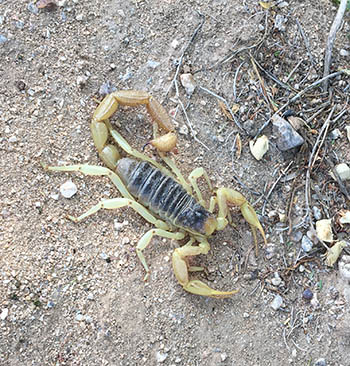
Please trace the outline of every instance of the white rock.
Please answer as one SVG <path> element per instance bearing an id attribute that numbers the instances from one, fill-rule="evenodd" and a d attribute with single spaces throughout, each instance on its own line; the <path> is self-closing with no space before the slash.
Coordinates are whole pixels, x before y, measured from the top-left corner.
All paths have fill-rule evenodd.
<path id="1" fill-rule="evenodd" d="M 76 320 L 78 321 L 82 321 L 84 318 L 84 316 L 80 313 L 79 312 L 76 316 Z"/>
<path id="2" fill-rule="evenodd" d="M 171 47 L 174 49 L 175 49 L 179 46 L 180 42 L 178 40 L 174 39 L 171 43 Z"/>
<path id="3" fill-rule="evenodd" d="M 187 95 L 190 96 L 192 95 L 196 87 L 196 83 L 192 74 L 188 73 L 186 73 L 180 75 L 180 80 L 183 87 L 185 88 L 186 92 Z"/>
<path id="4" fill-rule="evenodd" d="M 282 305 L 283 303 L 283 299 L 280 295 L 276 295 L 274 299 L 271 303 L 272 304 L 270 304 L 273 309 L 277 311 Z"/>
<path id="5" fill-rule="evenodd" d="M 156 354 L 156 358 L 158 363 L 163 363 L 166 359 L 168 356 L 168 354 L 166 353 L 162 353 L 158 351 Z"/>
<path id="6" fill-rule="evenodd" d="M 339 53 L 341 56 L 346 57 L 350 55 L 350 52 L 344 49 L 341 49 Z"/>
<path id="7" fill-rule="evenodd" d="M 67 181 L 60 186 L 60 192 L 64 198 L 70 198 L 77 193 L 77 186 L 70 180 L 68 181 Z"/>
<path id="8" fill-rule="evenodd" d="M 0 319 L 3 320 L 5 320 L 7 318 L 9 310 L 8 312 L 8 308 L 4 308 L 1 313 L 0 315 Z"/>
<path id="9" fill-rule="evenodd" d="M 340 224 L 350 224 L 350 211 L 345 211 L 342 216 L 339 220 Z"/>
<path id="10" fill-rule="evenodd" d="M 12 143 L 18 142 L 17 141 L 17 137 L 16 136 L 12 136 L 9 138 L 9 142 Z"/>
<path id="11" fill-rule="evenodd" d="M 258 160 L 261 160 L 264 155 L 268 150 L 269 146 L 269 141 L 267 136 L 263 135 L 257 139 L 255 143 L 254 142 L 252 139 L 249 143 L 249 144 L 252 155 Z"/>
<path id="12" fill-rule="evenodd" d="M 336 167 L 335 168 L 337 173 L 342 181 L 349 180 L 350 180 L 350 169 L 348 165 L 344 163 L 343 163 L 336 165 Z"/>
<path id="13" fill-rule="evenodd" d="M 305 234 L 302 238 L 302 241 L 301 246 L 303 250 L 303 251 L 307 253 L 311 251 L 313 247 L 313 243 Z"/>
<path id="14" fill-rule="evenodd" d="M 51 193 L 50 198 L 52 198 L 52 199 L 57 201 L 59 199 L 59 195 L 55 193 Z"/>
<path id="15" fill-rule="evenodd" d="M 323 241 L 328 242 L 333 242 L 333 236 L 331 224 L 331 219 L 325 219 L 317 221 L 316 222 L 316 233 L 318 238 Z"/>

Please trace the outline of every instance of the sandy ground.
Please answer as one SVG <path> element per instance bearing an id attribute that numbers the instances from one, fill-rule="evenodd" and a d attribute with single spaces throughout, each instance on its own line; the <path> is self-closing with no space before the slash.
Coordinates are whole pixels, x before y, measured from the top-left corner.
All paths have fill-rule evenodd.
<path id="1" fill-rule="evenodd" d="M 349 306 L 345 296 L 349 285 L 340 278 L 338 270 L 325 267 L 319 246 L 312 259 L 289 271 L 300 254 L 300 238 L 308 229 L 303 225 L 288 236 L 279 218 L 286 214 L 286 204 L 294 187 L 289 181 L 279 183 L 268 201 L 264 215 L 260 216 L 270 245 L 264 249 L 260 236 L 260 252 L 256 258 L 250 229 L 236 210 L 233 214 L 236 224 L 210 238 L 211 252 L 194 260 L 206 268 L 198 278 L 217 289 L 240 289 L 232 299 L 218 300 L 187 294 L 177 283 L 171 268 L 171 255 L 178 242 L 155 238 L 145 254 L 151 269 L 150 281 L 143 282 L 144 271 L 135 254 L 135 243 L 151 226 L 129 209 L 99 213 L 76 225 L 65 218 L 67 213 L 78 215 L 102 199 L 119 196 L 109 179 L 71 174 L 48 173 L 42 169 L 40 162 L 56 165 L 85 163 L 101 165 L 90 135 L 89 122 L 100 96 L 100 87 L 108 81 L 118 89 L 139 89 L 149 91 L 171 112 L 177 111 L 174 122 L 179 132 L 179 144 L 174 159 L 185 175 L 198 166 L 205 167 L 215 185 L 238 188 L 261 214 L 264 200 L 260 197 L 294 157 L 282 155 L 273 142 L 264 160 L 256 161 L 250 153 L 248 143 L 251 138 L 224 115 L 215 97 L 200 90 L 200 85 L 239 105 L 238 120 L 247 128 L 248 114 L 256 130 L 267 120 L 261 88 L 250 61 L 249 48 L 259 62 L 276 75 L 286 77 L 300 60 L 304 60 L 290 84 L 301 89 L 321 76 L 325 42 L 336 9 L 327 1 L 286 2 L 266 12 L 256 1 L 162 1 L 76 0 L 58 1 L 58 8 L 39 10 L 30 2 L 0 0 L 0 147 L 1 151 L 0 220 L 0 365 L 218 365 L 251 366 L 306 365 L 349 366 L 350 343 Z M 152 130 L 145 109 L 120 108 L 115 119 L 124 137 L 139 150 L 151 138 Z M 167 94 L 182 52 L 203 18 L 204 22 L 185 55 L 180 73 L 192 72 L 198 86 L 190 99 L 179 82 L 179 95 L 185 106 L 198 141 L 191 135 L 173 88 Z M 334 68 L 350 66 L 350 57 L 339 50 L 349 51 L 349 18 L 347 14 L 336 42 Z M 343 127 L 350 122 L 348 110 L 336 124 L 342 134 L 332 145 L 340 161 L 350 161 L 349 146 Z M 349 80 L 340 76 L 334 83 L 338 113 L 346 105 L 349 92 Z M 339 196 L 321 207 L 324 217 L 348 206 L 336 188 Z M 59 187 L 70 178 L 78 186 L 78 193 L 68 200 L 59 194 Z M 294 197 L 293 224 L 305 214 L 302 188 Z M 238 131 L 242 139 L 242 155 L 238 160 L 233 143 Z M 296 23 L 297 18 L 309 42 L 310 58 Z M 276 311 L 270 305 L 279 294 L 284 302 Z M 274 98 L 287 97 L 282 88 L 275 84 Z M 308 288 L 315 294 L 310 303 L 301 296 Z M 277 15 L 282 16 L 281 30 L 273 29 Z M 313 122 L 316 130 L 323 124 L 328 114 Z M 319 91 L 313 91 L 304 105 L 317 98 Z M 343 230 L 343 240 L 349 240 L 349 231 Z M 235 82 L 236 70 L 242 62 L 240 74 Z M 337 187 L 327 177 L 327 187 Z M 305 186 L 301 176 L 296 186 Z M 239 96 L 233 100 L 234 87 Z M 274 84 L 264 75 L 270 87 Z"/>

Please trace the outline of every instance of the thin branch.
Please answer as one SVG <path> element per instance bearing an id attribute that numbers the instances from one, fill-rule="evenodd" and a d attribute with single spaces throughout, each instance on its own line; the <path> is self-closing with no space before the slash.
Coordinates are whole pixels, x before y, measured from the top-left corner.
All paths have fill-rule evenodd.
<path id="1" fill-rule="evenodd" d="M 206 88 L 201 86 L 199 86 L 200 89 L 209 94 L 215 97 L 224 103 L 233 120 L 238 128 L 242 131 L 244 131 L 244 130 L 231 110 L 231 109 L 226 99 L 213 92 Z"/>
<path id="2" fill-rule="evenodd" d="M 306 213 L 309 219 L 309 223 L 313 230 L 315 230 L 313 224 L 311 216 L 310 203 L 310 177 L 313 166 L 316 160 L 321 147 L 325 139 L 330 123 L 330 121 L 335 110 L 336 106 L 333 107 L 321 129 L 318 136 L 310 155 L 308 164 L 308 168 L 306 172 L 305 191 L 305 199 Z M 320 240 L 321 243 L 325 246 L 327 250 L 329 249 L 324 242 Z"/>
<path id="3" fill-rule="evenodd" d="M 293 103 L 308 91 L 322 83 L 324 81 L 337 76 L 343 73 L 347 74 L 347 70 L 341 70 L 336 72 L 335 72 L 324 77 L 311 84 L 297 94 L 276 111 L 276 115 L 282 111 L 291 104 Z M 273 116 L 271 116 L 264 124 L 259 130 L 255 136 L 256 139 L 261 133 L 268 125 L 270 123 Z"/>
<path id="4" fill-rule="evenodd" d="M 298 19 L 296 19 L 296 23 L 298 27 L 298 29 L 304 41 L 306 49 L 307 49 L 307 53 L 311 63 L 314 65 L 315 63 L 313 59 L 313 57 L 310 51 L 310 47 L 309 42 L 306 36 L 300 23 Z"/>
<path id="5" fill-rule="evenodd" d="M 325 55 L 324 66 L 324 71 L 323 76 L 325 77 L 329 75 L 333 47 L 336 36 L 336 34 L 340 27 L 346 8 L 348 0 L 341 0 L 336 16 L 332 24 L 329 34 L 327 42 Z M 326 79 L 323 83 L 323 90 L 326 92 L 328 89 L 328 79 Z"/>
<path id="6" fill-rule="evenodd" d="M 178 62 L 177 68 L 174 77 L 171 82 L 166 92 L 165 96 L 166 97 L 174 85 L 175 86 L 176 94 L 177 98 L 179 96 L 178 89 L 178 83 L 177 79 L 182 65 L 185 54 L 197 35 L 199 31 L 202 27 L 204 23 L 205 19 L 205 18 L 202 14 L 197 11 L 198 15 L 201 17 L 201 21 L 194 31 L 189 41 L 183 50 Z"/>

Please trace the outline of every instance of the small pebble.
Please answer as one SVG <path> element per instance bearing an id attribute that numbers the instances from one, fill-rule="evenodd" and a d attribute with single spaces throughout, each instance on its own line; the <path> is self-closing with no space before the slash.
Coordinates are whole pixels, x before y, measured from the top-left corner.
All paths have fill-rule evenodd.
<path id="1" fill-rule="evenodd" d="M 339 129 L 337 128 L 333 130 L 332 130 L 329 135 L 332 140 L 335 140 L 339 138 L 340 136 L 341 138 L 341 133 Z"/>
<path id="2" fill-rule="evenodd" d="M 286 17 L 280 14 L 277 14 L 275 20 L 275 28 L 277 28 L 281 32 L 285 30 L 285 25 L 284 25 L 287 21 Z"/>
<path id="3" fill-rule="evenodd" d="M 277 287 L 282 283 L 282 280 L 279 275 L 278 272 L 275 272 L 274 277 L 271 281 L 272 284 Z"/>
<path id="4" fill-rule="evenodd" d="M 52 308 L 56 305 L 51 301 L 48 301 L 47 306 L 47 308 Z"/>
<path id="5" fill-rule="evenodd" d="M 293 231 L 291 234 L 291 240 L 295 242 L 299 242 L 302 238 L 303 235 L 301 231 Z"/>
<path id="6" fill-rule="evenodd" d="M 171 47 L 174 49 L 175 49 L 179 46 L 180 42 L 178 40 L 174 39 L 171 43 Z"/>
<path id="7" fill-rule="evenodd" d="M 273 244 L 268 244 L 266 247 L 265 252 L 266 258 L 269 260 L 273 258 L 276 254 L 276 246 Z"/>
<path id="8" fill-rule="evenodd" d="M 18 142 L 17 141 L 17 137 L 16 136 L 12 136 L 9 138 L 9 142 L 12 143 Z"/>
<path id="9" fill-rule="evenodd" d="M 92 318 L 88 315 L 86 315 L 85 318 L 85 322 L 89 324 L 92 323 Z"/>
<path id="10" fill-rule="evenodd" d="M 187 135 L 188 133 L 188 127 L 186 125 L 182 125 L 179 130 L 179 133 L 182 135 Z"/>
<path id="11" fill-rule="evenodd" d="M 341 49 L 339 53 L 341 56 L 346 57 L 350 55 L 350 52 L 344 49 Z"/>
<path id="12" fill-rule="evenodd" d="M 305 235 L 304 235 L 302 239 L 301 248 L 302 246 L 303 251 L 307 253 L 311 251 L 313 246 L 313 244 L 311 240 Z"/>
<path id="13" fill-rule="evenodd" d="M 3 320 L 5 320 L 7 317 L 9 312 L 8 308 L 4 308 L 1 313 L 0 315 L 0 319 Z"/>
<path id="14" fill-rule="evenodd" d="M 350 169 L 348 165 L 344 163 L 342 163 L 337 165 L 336 164 L 335 170 L 336 168 L 336 171 L 339 176 L 339 177 L 342 181 L 349 180 L 350 180 Z"/>
<path id="15" fill-rule="evenodd" d="M 228 358 L 227 353 L 223 352 L 225 353 L 223 353 L 220 355 L 221 361 L 222 362 L 224 362 L 227 358 L 227 356 Z"/>
<path id="16" fill-rule="evenodd" d="M 83 19 L 83 14 L 78 14 L 75 19 L 78 21 L 82 21 Z"/>
<path id="17" fill-rule="evenodd" d="M 79 312 L 76 316 L 76 320 L 78 321 L 82 321 L 84 318 L 84 316 L 80 313 Z"/>
<path id="18" fill-rule="evenodd" d="M 326 366 L 327 364 L 326 365 L 326 360 L 323 358 L 319 358 L 319 359 L 315 361 L 314 366 Z"/>
<path id="19" fill-rule="evenodd" d="M 111 81 L 107 81 L 100 86 L 99 93 L 102 96 L 106 96 L 106 95 L 111 93 L 117 90 L 110 82 Z"/>
<path id="20" fill-rule="evenodd" d="M 152 69 L 156 69 L 160 64 L 160 62 L 151 60 L 147 61 L 147 66 Z"/>
<path id="21" fill-rule="evenodd" d="M 85 86 L 88 79 L 86 76 L 79 75 L 77 78 L 76 82 L 79 87 L 82 88 Z"/>
<path id="22" fill-rule="evenodd" d="M 314 216 L 315 220 L 320 220 L 322 218 L 322 214 L 320 210 L 317 206 L 313 206 L 312 209 Z"/>
<path id="23" fill-rule="evenodd" d="M 50 196 L 51 199 L 52 197 L 52 199 L 57 201 L 59 198 L 59 194 L 52 193 Z"/>
<path id="24" fill-rule="evenodd" d="M 185 89 L 187 95 L 190 96 L 192 95 L 196 87 L 196 83 L 194 79 L 192 74 L 188 73 L 185 73 L 180 75 L 180 80 L 182 85 Z"/>
<path id="25" fill-rule="evenodd" d="M 37 15 L 39 12 L 39 10 L 35 4 L 35 3 L 32 2 L 27 5 L 27 9 L 32 13 Z"/>
<path id="26" fill-rule="evenodd" d="M 70 198 L 77 193 L 77 187 L 73 182 L 69 180 L 62 184 L 59 189 L 62 196 L 66 198 Z"/>
<path id="27" fill-rule="evenodd" d="M 276 143 L 278 148 L 282 151 L 286 151 L 292 149 L 301 145 L 304 143 L 304 139 L 298 134 L 286 120 L 276 114 L 272 117 L 273 127 L 273 132 L 276 137 Z"/>
<path id="28" fill-rule="evenodd" d="M 18 29 L 23 29 L 24 27 L 24 22 L 20 21 L 16 21 L 15 24 Z"/>
<path id="29" fill-rule="evenodd" d="M 158 351 L 156 354 L 156 359 L 158 363 L 162 363 L 167 359 L 168 355 L 167 353 L 162 353 Z"/>
<path id="30" fill-rule="evenodd" d="M 289 3 L 285 1 L 281 1 L 283 2 L 278 3 L 278 7 L 281 8 L 288 7 L 289 5 Z"/>
<path id="31" fill-rule="evenodd" d="M 283 303 L 283 299 L 280 295 L 276 295 L 274 299 L 271 303 L 272 304 L 270 304 L 273 309 L 277 311 L 282 305 Z"/>
<path id="32" fill-rule="evenodd" d="M 110 258 L 106 253 L 102 252 L 100 255 L 101 258 L 106 261 L 110 260 Z"/>
<path id="33" fill-rule="evenodd" d="M 309 289 L 305 289 L 303 292 L 302 297 L 306 300 L 311 300 L 313 297 L 313 292 Z"/>

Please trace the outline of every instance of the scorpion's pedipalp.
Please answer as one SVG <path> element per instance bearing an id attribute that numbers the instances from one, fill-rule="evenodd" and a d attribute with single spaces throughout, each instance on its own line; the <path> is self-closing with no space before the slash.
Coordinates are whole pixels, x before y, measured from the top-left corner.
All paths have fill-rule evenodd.
<path id="1" fill-rule="evenodd" d="M 238 292 L 238 290 L 228 291 L 229 292 L 223 291 L 214 290 L 204 283 L 198 280 L 189 280 L 189 272 L 193 268 L 196 270 L 200 270 L 200 267 L 190 267 L 187 262 L 187 257 L 194 256 L 202 254 L 207 254 L 210 249 L 209 243 L 205 239 L 201 240 L 198 246 L 193 246 L 192 244 L 194 240 L 192 238 L 187 244 L 182 247 L 178 248 L 174 250 L 172 258 L 173 268 L 175 275 L 178 281 L 182 286 L 185 290 L 193 294 L 211 297 L 216 298 L 224 298 L 229 297 L 233 295 Z"/>
<path id="2" fill-rule="evenodd" d="M 229 214 L 228 207 L 228 203 L 230 203 L 240 207 L 242 215 L 245 219 L 251 226 L 257 251 L 258 245 L 257 247 L 256 231 L 257 228 L 260 232 L 266 245 L 267 243 L 265 234 L 263 229 L 254 209 L 242 194 L 232 189 L 226 188 L 219 188 L 217 191 L 217 202 L 219 209 L 218 217 L 217 219 L 219 224 L 218 226 L 218 230 L 222 230 L 227 224 L 226 218 Z"/>

